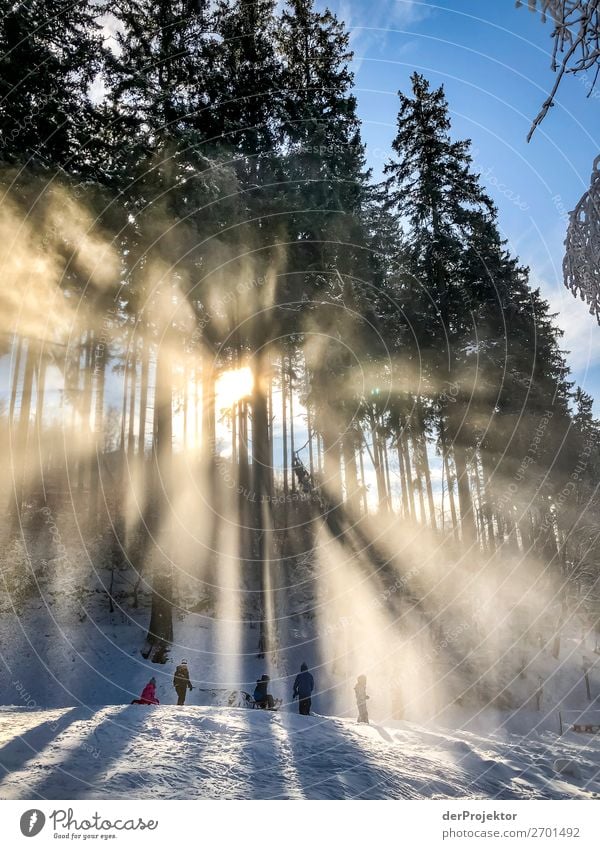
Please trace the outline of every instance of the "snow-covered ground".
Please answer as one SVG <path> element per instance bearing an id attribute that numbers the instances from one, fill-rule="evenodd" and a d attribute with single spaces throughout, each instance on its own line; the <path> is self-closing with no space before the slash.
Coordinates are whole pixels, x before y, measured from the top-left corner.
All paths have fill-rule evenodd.
<path id="1" fill-rule="evenodd" d="M 511 705 L 482 701 L 456 702 L 447 687 L 407 708 L 405 721 L 393 721 L 392 684 L 369 673 L 371 727 L 357 726 L 352 686 L 359 669 L 332 659 L 331 635 L 320 635 L 313 622 L 296 616 L 278 646 L 263 659 L 256 656 L 258 632 L 252 621 L 233 629 L 207 613 L 178 613 L 175 619 L 175 643 L 165 664 L 155 664 L 141 656 L 148 620 L 147 600 L 138 608 L 108 612 L 103 594 L 83 600 L 76 594 L 57 591 L 51 598 L 31 596 L 17 609 L 7 602 L 0 611 L 0 771 L 0 798 L 111 798 L 324 798 L 584 798 L 600 794 L 600 737 L 568 731 L 559 737 L 558 710 L 564 711 L 566 727 L 582 710 L 600 722 L 600 661 L 575 628 L 564 629 L 559 660 L 554 657 L 549 640 L 513 651 L 504 679 Z M 297 705 L 290 703 L 292 683 L 302 660 L 306 660 L 318 679 L 311 718 L 297 716 Z M 281 712 L 269 713 L 242 708 L 241 691 L 252 691 L 254 679 L 268 670 L 273 694 L 284 702 Z M 174 705 L 173 670 L 182 657 L 188 658 L 194 688 L 182 709 Z M 156 678 L 160 707 L 130 706 L 152 675 Z M 581 666 L 584 655 L 590 657 L 591 702 L 587 697 Z M 416 685 L 405 669 L 404 694 Z M 543 681 L 543 693 L 538 705 L 535 694 Z"/>
<path id="2" fill-rule="evenodd" d="M 205 798 L 254 799 L 551 798 L 589 798 L 600 795 L 600 740 L 568 732 L 562 738 L 551 732 L 523 736 L 477 734 L 398 722 L 386 725 L 359 726 L 354 721 L 320 716 L 302 717 L 290 712 L 267 712 L 237 708 L 170 706 L 149 707 L 129 706 L 43 710 L 7 708 L 0 711 L 0 799 L 82 799 L 89 798 L 194 799 Z"/>

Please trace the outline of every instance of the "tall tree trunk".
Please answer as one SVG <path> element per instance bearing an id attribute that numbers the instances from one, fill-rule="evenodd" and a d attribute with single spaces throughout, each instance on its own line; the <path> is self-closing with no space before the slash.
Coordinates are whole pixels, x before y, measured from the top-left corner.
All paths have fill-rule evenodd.
<path id="1" fill-rule="evenodd" d="M 135 408 L 137 380 L 137 362 L 135 350 L 132 350 L 132 360 L 130 366 L 129 410 L 128 423 L 128 438 L 127 453 L 130 460 L 133 460 L 135 452 Z"/>
<path id="2" fill-rule="evenodd" d="M 194 451 L 198 453 L 200 431 L 199 424 L 199 406 L 200 402 L 199 395 L 199 385 L 200 381 L 199 370 L 197 362 L 194 359 Z"/>
<path id="3" fill-rule="evenodd" d="M 378 504 L 380 509 L 387 509 L 387 497 L 384 474 L 382 465 L 382 461 L 379 444 L 379 439 L 377 431 L 377 425 L 375 416 L 371 410 L 369 413 L 370 417 L 372 446 L 372 461 L 375 469 L 378 497 Z"/>
<path id="4" fill-rule="evenodd" d="M 289 354 L 288 359 L 289 390 L 290 428 L 290 455 L 292 459 L 292 469 L 294 464 L 295 443 L 294 420 L 293 391 L 293 371 L 291 354 Z M 296 492 L 296 485 L 295 476 L 292 470 L 291 479 L 291 486 L 292 494 Z"/>
<path id="5" fill-rule="evenodd" d="M 238 405 L 239 413 L 238 418 L 239 422 L 238 455 L 238 474 L 240 487 L 242 488 L 242 498 L 247 497 L 247 493 L 250 487 L 249 449 L 248 428 L 248 405 L 246 399 L 241 399 Z"/>
<path id="6" fill-rule="evenodd" d="M 480 448 L 478 452 L 479 461 L 481 466 L 481 475 L 483 490 L 483 496 L 484 502 L 483 506 L 484 514 L 487 526 L 487 530 L 490 550 L 495 550 L 496 546 L 496 537 L 494 525 L 493 504 L 492 497 L 490 476 L 484 450 Z"/>
<path id="7" fill-rule="evenodd" d="M 383 471 L 384 471 L 387 495 L 386 502 L 387 500 L 387 506 L 390 511 L 393 509 L 392 492 L 390 472 L 388 452 L 387 439 L 384 433 L 380 439 L 380 444 L 381 454 L 383 461 Z"/>
<path id="8" fill-rule="evenodd" d="M 402 447 L 400 430 L 398 430 L 396 434 L 396 445 L 398 458 L 402 500 L 402 512 L 403 518 L 408 519 L 410 518 L 410 508 L 408 498 L 406 475 L 405 469 L 404 458 Z"/>
<path id="9" fill-rule="evenodd" d="M 410 510 L 410 518 L 416 522 L 416 512 L 414 498 L 414 491 L 408 434 L 406 424 L 406 420 L 399 422 L 401 428 L 400 439 L 400 443 L 404 459 L 404 466 L 406 475 L 408 499 Z"/>
<path id="10" fill-rule="evenodd" d="M 480 482 L 478 477 L 476 464 L 473 460 L 470 465 L 470 482 L 476 532 L 482 548 L 487 549 L 487 540 L 485 532 L 485 526 L 482 509 Z"/>
<path id="11" fill-rule="evenodd" d="M 238 447 L 237 443 L 238 437 L 238 429 L 237 425 L 238 421 L 238 403 L 234 401 L 231 411 L 231 458 L 232 472 L 235 472 L 238 460 Z"/>
<path id="12" fill-rule="evenodd" d="M 288 492 L 288 474 L 287 443 L 287 393 L 286 380 L 285 357 L 285 353 L 281 354 L 281 384 L 282 406 L 282 441 L 283 463 L 283 487 L 284 495 L 287 496 Z"/>
<path id="13" fill-rule="evenodd" d="M 127 364 L 127 359 L 125 359 L 122 400 L 121 422 L 120 435 L 120 442 L 119 449 L 122 455 L 124 454 L 126 449 L 125 439 L 127 420 L 128 398 L 129 374 Z"/>
<path id="14" fill-rule="evenodd" d="M 431 526 L 434 531 L 437 530 L 437 525 L 435 512 L 435 508 L 428 455 L 428 448 L 425 430 L 424 413 L 420 397 L 417 401 L 417 410 L 419 433 L 419 437 L 421 448 L 422 468 L 425 480 Z"/>
<path id="15" fill-rule="evenodd" d="M 40 356 L 37 361 L 36 374 L 36 403 L 35 426 L 35 432 L 40 454 L 40 473 L 44 471 L 43 421 L 45 396 L 46 377 L 48 361 L 46 357 Z"/>
<path id="16" fill-rule="evenodd" d="M 91 414 L 93 387 L 93 354 L 95 346 L 94 339 L 94 332 L 91 328 L 87 334 L 84 346 L 84 360 L 83 379 L 81 411 L 82 421 L 82 429 L 84 445 L 82 451 L 80 445 L 80 455 L 78 461 L 78 491 L 83 494 L 86 482 L 86 470 L 89 474 L 90 462 L 90 456 L 92 448 Z"/>
<path id="17" fill-rule="evenodd" d="M 210 465 L 214 465 L 214 458 L 216 434 L 215 419 L 215 390 L 214 385 L 215 381 L 213 356 L 208 349 L 204 347 L 202 359 L 202 456 L 204 461 Z"/>
<path id="18" fill-rule="evenodd" d="M 253 541 L 252 550 L 254 559 L 253 570 L 256 576 L 255 584 L 259 591 L 260 606 L 259 615 L 260 632 L 258 652 L 263 653 L 270 648 L 266 643 L 267 633 L 266 618 L 269 602 L 265 595 L 269 588 L 268 575 L 269 564 L 267 538 L 268 529 L 265 522 L 266 504 L 271 504 L 272 492 L 270 488 L 269 461 L 269 430 L 267 396 L 267 388 L 265 384 L 266 368 L 267 361 L 265 351 L 257 346 L 254 361 L 254 375 L 252 397 L 252 427 L 253 517 Z"/>
<path id="19" fill-rule="evenodd" d="M 139 409 L 138 432 L 138 456 L 143 459 L 145 455 L 146 427 L 148 396 L 148 389 L 150 364 L 149 359 L 149 345 L 145 335 L 143 333 L 142 338 L 142 355 L 140 382 L 140 396 Z"/>
<path id="20" fill-rule="evenodd" d="M 98 521 L 98 504 L 100 493 L 100 469 L 103 455 L 104 425 L 104 412 L 105 390 L 106 367 L 108 355 L 106 342 L 102 340 L 95 345 L 93 358 L 94 368 L 93 372 L 94 388 L 94 417 L 93 448 L 90 466 L 89 518 L 93 525 Z"/>
<path id="21" fill-rule="evenodd" d="M 455 443 L 453 451 L 456 471 L 461 528 L 463 542 L 470 544 L 474 542 L 475 538 L 475 529 L 473 513 L 473 508 L 469 483 L 466 456 L 466 451 L 462 445 Z"/>
<path id="22" fill-rule="evenodd" d="M 449 500 L 454 537 L 458 539 L 458 523 L 454 492 L 454 478 L 450 467 L 449 456 L 447 446 L 443 446 L 443 459 L 445 467 Z"/>
<path id="23" fill-rule="evenodd" d="M 11 393 L 9 411 L 9 422 L 12 424 L 14 420 L 14 414 L 18 389 L 20 375 L 23 344 L 24 344 L 21 336 L 16 336 L 16 351 L 14 355 L 14 362 Z"/>
<path id="24" fill-rule="evenodd" d="M 23 381 L 17 435 L 14 467 L 16 496 L 15 503 L 17 514 L 21 509 L 25 490 L 28 466 L 27 459 L 28 453 L 27 449 L 30 423 L 33 383 L 35 368 L 36 356 L 32 341 L 28 340 Z"/>
<path id="25" fill-rule="evenodd" d="M 322 439 L 321 434 L 317 431 L 316 435 L 317 451 L 317 466 L 318 473 L 321 477 L 323 473 L 323 460 L 322 443 Z"/>
<path id="26" fill-rule="evenodd" d="M 166 523 L 170 502 L 172 478 L 172 439 L 173 435 L 172 422 L 172 369 L 169 349 L 158 349 L 156 364 L 154 414 L 155 423 L 153 445 L 153 456 L 157 479 L 153 488 L 153 496 L 149 505 L 149 527 L 155 541 L 162 525 Z M 152 578 L 152 601 L 150 622 L 147 637 L 149 645 L 162 646 L 173 641 L 172 599 L 173 589 L 172 570 L 169 560 L 164 562 L 154 546 Z"/>
<path id="27" fill-rule="evenodd" d="M 272 491 L 273 484 L 272 480 L 274 465 L 274 450 L 273 427 L 275 416 L 273 406 L 273 362 L 272 355 L 269 353 L 268 394 L 268 418 L 269 458 L 269 467 L 270 487 Z"/>
<path id="28" fill-rule="evenodd" d="M 345 430 L 342 439 L 342 447 L 344 463 L 344 471 L 346 496 L 352 515 L 358 515 L 360 508 L 358 497 L 358 484 L 356 460 L 355 434 L 351 427 Z"/>
<path id="29" fill-rule="evenodd" d="M 309 404 L 307 402 L 306 410 L 307 432 L 308 439 L 309 461 L 309 471 L 312 479 L 314 475 L 314 467 L 313 444 L 313 433 L 311 417 Z"/>
<path id="30" fill-rule="evenodd" d="M 427 518 L 426 514 L 422 471 L 423 463 L 421 453 L 421 445 L 418 437 L 413 433 L 410 434 L 413 447 L 413 455 L 415 459 L 415 470 L 417 482 L 419 502 L 420 520 L 423 525 L 427 525 Z"/>
<path id="31" fill-rule="evenodd" d="M 188 387 L 189 379 L 188 358 L 184 351 L 183 366 L 183 446 L 184 452 L 187 452 L 188 446 L 188 403 L 189 398 Z"/>
<path id="32" fill-rule="evenodd" d="M 366 481 L 364 465 L 364 455 L 363 451 L 364 441 L 364 436 L 361 430 L 360 434 L 359 451 L 360 477 L 361 483 L 362 504 L 364 513 L 366 516 L 368 512 L 368 505 Z"/>

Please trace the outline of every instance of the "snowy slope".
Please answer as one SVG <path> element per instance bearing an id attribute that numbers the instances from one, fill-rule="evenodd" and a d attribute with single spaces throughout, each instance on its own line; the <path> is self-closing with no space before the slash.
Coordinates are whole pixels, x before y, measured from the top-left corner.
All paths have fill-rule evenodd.
<path id="1" fill-rule="evenodd" d="M 394 727 L 360 726 L 349 720 L 232 708 L 111 706 L 92 710 L 76 708 L 43 711 L 14 708 L 0 710 L 0 799 L 68 798 L 226 798 L 230 799 L 461 798 L 588 798 L 600 794 L 600 740 L 573 734 L 560 738 L 548 732 L 527 737 L 487 736 L 395 723 Z"/>

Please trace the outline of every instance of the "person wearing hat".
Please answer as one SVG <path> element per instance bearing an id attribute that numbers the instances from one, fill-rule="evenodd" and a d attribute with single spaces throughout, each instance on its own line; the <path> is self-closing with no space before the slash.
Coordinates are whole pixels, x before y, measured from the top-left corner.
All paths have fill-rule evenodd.
<path id="1" fill-rule="evenodd" d="M 268 693 L 270 678 L 268 674 L 264 674 L 256 682 L 256 686 L 253 695 L 255 703 L 259 708 L 272 710 L 276 707 L 274 698 L 272 694 Z"/>
<path id="2" fill-rule="evenodd" d="M 301 671 L 296 677 L 293 688 L 293 700 L 298 696 L 299 702 L 299 715 L 310 715 L 311 701 L 311 695 L 314 688 L 314 680 L 312 675 L 308 670 L 307 664 L 304 661 L 301 665 Z"/>
<path id="3" fill-rule="evenodd" d="M 184 705 L 188 688 L 191 692 L 193 688 L 190 679 L 187 662 L 184 658 L 176 668 L 173 681 L 173 685 L 176 691 L 178 698 L 177 705 Z"/>
<path id="4" fill-rule="evenodd" d="M 153 676 L 143 689 L 140 699 L 133 700 L 130 704 L 140 704 L 145 705 L 154 704 L 158 705 L 160 703 L 156 695 L 156 680 Z"/>

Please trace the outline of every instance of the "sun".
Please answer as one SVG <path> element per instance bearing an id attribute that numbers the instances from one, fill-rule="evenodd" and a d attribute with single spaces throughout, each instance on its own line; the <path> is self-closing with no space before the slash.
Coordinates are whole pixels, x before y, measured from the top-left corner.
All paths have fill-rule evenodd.
<path id="1" fill-rule="evenodd" d="M 237 402 L 251 395 L 253 387 L 253 375 L 250 367 L 243 367 L 239 369 L 233 369 L 222 372 L 217 379 L 215 387 L 216 406 L 218 410 L 226 409 L 231 407 Z"/>

